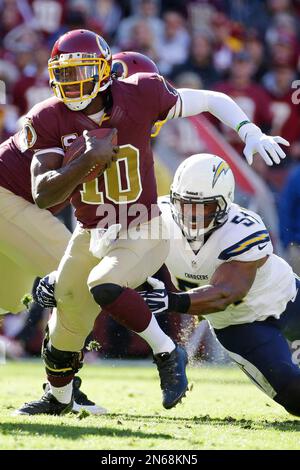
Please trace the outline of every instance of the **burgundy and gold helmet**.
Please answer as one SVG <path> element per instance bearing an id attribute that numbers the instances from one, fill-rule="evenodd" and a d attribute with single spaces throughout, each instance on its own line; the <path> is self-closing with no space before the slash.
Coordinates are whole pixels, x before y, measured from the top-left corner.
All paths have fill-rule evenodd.
<path id="1" fill-rule="evenodd" d="M 159 74 L 159 71 L 156 65 L 150 58 L 143 54 L 137 52 L 127 51 L 125 52 L 120 52 L 113 55 L 112 60 L 112 75 L 119 79 L 124 79 L 136 73 L 142 72 L 147 73 L 155 73 Z"/>
<path id="2" fill-rule="evenodd" d="M 51 57 L 48 62 L 48 67 L 50 78 L 50 84 L 53 89 L 55 95 L 67 105 L 72 110 L 77 111 L 86 108 L 99 92 L 104 91 L 111 83 L 111 74 L 112 56 L 109 46 L 103 38 L 94 32 L 82 29 L 71 31 L 61 36 L 56 42 L 52 50 Z M 88 93 L 84 91 L 85 84 L 90 83 L 94 85 Z"/>
<path id="3" fill-rule="evenodd" d="M 159 74 L 158 66 L 153 62 L 150 58 L 143 54 L 137 52 L 129 51 L 116 53 L 112 57 L 112 76 L 117 79 L 122 80 L 127 78 L 134 74 L 139 73 L 155 73 Z M 156 137 L 159 133 L 163 125 L 167 121 L 157 121 L 154 125 L 152 130 L 151 137 Z"/>

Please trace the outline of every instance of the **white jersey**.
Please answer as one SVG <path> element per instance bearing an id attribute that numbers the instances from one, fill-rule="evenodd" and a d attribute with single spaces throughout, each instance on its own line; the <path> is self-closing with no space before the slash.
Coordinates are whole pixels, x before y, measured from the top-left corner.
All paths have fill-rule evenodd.
<path id="1" fill-rule="evenodd" d="M 295 275 L 289 265 L 284 260 L 273 253 L 273 246 L 268 232 L 260 216 L 235 204 L 230 207 L 228 221 L 221 227 L 214 231 L 196 254 L 192 249 L 172 217 L 169 195 L 159 198 L 159 206 L 162 212 L 162 216 L 169 229 L 171 241 L 169 254 L 166 263 L 172 277 L 173 282 L 181 291 L 209 284 L 211 277 L 219 266 L 225 262 L 234 261 L 248 262 L 257 260 L 268 255 L 268 259 L 262 267 L 258 269 L 253 285 L 242 302 L 237 305 L 231 305 L 224 311 L 207 315 L 206 317 L 214 328 L 220 329 L 231 325 L 265 320 L 269 315 L 278 318 L 284 311 L 288 302 L 296 297 Z"/>

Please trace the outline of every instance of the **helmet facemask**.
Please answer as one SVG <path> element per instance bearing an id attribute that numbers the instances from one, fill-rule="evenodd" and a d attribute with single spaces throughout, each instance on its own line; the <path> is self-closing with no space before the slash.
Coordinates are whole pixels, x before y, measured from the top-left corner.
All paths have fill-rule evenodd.
<path id="1" fill-rule="evenodd" d="M 220 195 L 204 198 L 185 196 L 175 193 L 171 189 L 171 208 L 173 218 L 182 231 L 184 235 L 188 240 L 196 241 L 203 241 L 204 236 L 207 235 L 225 223 L 228 216 L 228 205 L 224 197 Z"/>
<path id="2" fill-rule="evenodd" d="M 101 91 L 103 91 L 110 85 L 111 81 L 107 80 L 110 76 L 110 67 L 109 63 L 106 59 L 97 57 L 93 54 L 81 53 L 72 53 L 68 54 L 62 54 L 56 59 L 50 59 L 48 63 L 48 67 L 50 79 L 50 84 L 57 98 L 63 101 L 70 110 L 78 111 L 86 108 L 97 95 Z M 93 84 L 93 88 L 89 93 L 85 93 L 84 87 L 88 83 Z M 77 95 L 72 98 L 71 93 Z M 70 90 L 74 88 L 74 92 Z"/>

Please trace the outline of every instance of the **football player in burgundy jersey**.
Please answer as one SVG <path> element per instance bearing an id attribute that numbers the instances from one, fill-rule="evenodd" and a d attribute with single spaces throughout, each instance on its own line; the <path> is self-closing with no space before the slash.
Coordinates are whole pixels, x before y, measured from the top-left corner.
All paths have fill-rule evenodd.
<path id="1" fill-rule="evenodd" d="M 164 408 L 171 408 L 179 402 L 187 389 L 185 367 L 187 362 L 186 353 L 162 332 L 148 307 L 134 289 L 159 269 L 167 256 L 169 243 L 156 203 L 157 197 L 150 138 L 152 125 L 157 121 L 194 115 L 207 110 L 236 130 L 246 145 L 244 152 L 248 162 L 252 162 L 254 152 L 258 152 L 268 164 L 278 163 L 285 155 L 278 143 L 289 145 L 283 138 L 265 136 L 258 127 L 251 123 L 241 109 L 226 95 L 210 91 L 183 89 L 177 91 L 158 74 L 138 73 L 124 80 L 113 80 L 111 74 L 111 53 L 107 43 L 98 35 L 88 30 L 74 30 L 60 37 L 54 45 L 49 63 L 50 80 L 55 96 L 34 107 L 28 114 L 22 132 L 15 137 L 16 144 L 23 152 L 30 148 L 35 153 L 31 164 L 33 197 L 39 208 L 48 208 L 70 198 L 74 206 L 78 224 L 58 269 L 55 292 L 57 306 L 50 320 L 48 334 L 45 340 L 43 353 L 50 389 L 41 399 L 22 409 L 30 414 L 48 413 L 55 408 L 57 414 L 68 412 L 72 402 L 72 378 L 82 363 L 81 349 L 86 336 L 92 328 L 100 307 L 105 309 L 119 322 L 136 332 L 151 345 L 160 374 Z M 83 134 L 86 141 L 86 149 L 80 157 L 62 168 L 63 153 L 73 140 Z M 100 127 L 111 128 L 112 132 L 104 140 L 93 137 L 87 132 Z M 96 164 L 108 169 L 93 181 L 85 182 L 87 175 Z M 117 130 L 118 146 L 112 145 L 113 129 Z"/>
<path id="2" fill-rule="evenodd" d="M 156 64 L 147 56 L 138 52 L 128 51 L 124 51 L 114 54 L 112 57 L 112 64 L 111 75 L 119 79 L 123 79 L 127 78 L 136 73 L 155 73 L 160 74 Z"/>
<path id="3" fill-rule="evenodd" d="M 25 309 L 21 298 L 31 290 L 34 280 L 38 276 L 44 276 L 46 272 L 56 269 L 72 234 L 67 229 L 53 214 L 57 213 L 65 204 L 61 204 L 45 210 L 38 208 L 34 203 L 31 192 L 30 166 L 33 152 L 29 150 L 22 153 L 14 143 L 14 138 L 10 138 L 0 145 L 0 275 L 1 279 L 0 288 L 0 313 L 12 312 L 17 313 Z M 88 399 L 80 389 L 81 380 L 77 376 L 73 382 L 74 390 L 74 411 L 84 408 L 95 414 L 104 414 L 106 410 Z M 34 309 L 35 313 L 37 308 L 35 304 Z"/>
<path id="4" fill-rule="evenodd" d="M 39 209 L 34 203 L 31 192 L 30 166 L 33 153 L 29 151 L 23 152 L 15 145 L 13 136 L 0 145 L 0 272 L 1 279 L 0 288 L 0 305 L 2 313 L 8 312 L 17 313 L 24 309 L 21 299 L 26 293 L 30 292 L 35 277 L 42 276 L 47 272 L 56 268 L 70 238 L 71 234 L 63 224 L 53 216 L 64 204 L 44 210 Z"/>
<path id="5" fill-rule="evenodd" d="M 69 241 L 71 234 L 61 222 L 53 215 L 61 210 L 65 203 L 43 210 L 37 207 L 32 199 L 30 169 L 33 152 L 30 148 L 23 153 L 15 144 L 15 138 L 10 138 L 0 145 L 0 203 L 1 207 L 0 220 L 1 229 L 0 236 L 0 274 L 1 278 L 0 291 L 0 313 L 10 312 L 17 313 L 25 308 L 21 299 L 31 289 L 35 276 L 44 276 L 46 272 L 56 269 Z M 158 72 L 156 65 L 147 57 L 137 53 L 128 53 L 125 59 L 127 63 L 127 73 L 131 75 L 139 70 Z M 76 402 L 74 406 L 77 410 L 78 401 L 92 413 L 101 413 L 106 410 L 87 399 L 82 399 L 81 393 L 78 387 L 79 378 L 74 382 Z M 22 132 L 29 132 L 26 138 L 30 138 L 30 127 Z M 123 54 L 117 54 L 116 58 L 123 57 Z M 118 72 L 118 78 L 122 75 Z M 45 309 L 49 306 L 45 304 Z"/>
<path id="6" fill-rule="evenodd" d="M 143 54 L 138 52 L 126 51 L 117 53 L 112 56 L 112 76 L 121 80 L 127 78 L 136 73 L 142 72 L 145 73 L 160 73 L 155 63 L 149 58 Z M 154 125 L 152 130 L 151 137 L 156 137 L 159 133 L 162 127 L 166 120 L 161 121 L 157 121 Z"/>

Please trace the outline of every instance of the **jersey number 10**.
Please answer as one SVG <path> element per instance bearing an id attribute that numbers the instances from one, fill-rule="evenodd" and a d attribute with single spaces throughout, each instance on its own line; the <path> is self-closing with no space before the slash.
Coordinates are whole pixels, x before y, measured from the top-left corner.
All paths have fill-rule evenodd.
<path id="1" fill-rule="evenodd" d="M 120 148 L 117 158 L 117 161 L 112 163 L 111 167 L 104 172 L 105 196 L 107 199 L 117 204 L 126 204 L 135 202 L 139 197 L 142 191 L 139 163 L 139 150 L 135 147 L 129 144 L 118 147 Z M 83 184 L 83 188 L 81 191 L 81 198 L 84 203 L 99 205 L 104 203 L 104 193 L 99 190 L 99 182 L 98 178 L 94 180 Z M 121 178 L 122 171 L 121 169 L 123 165 L 123 173 L 125 177 Z"/>

